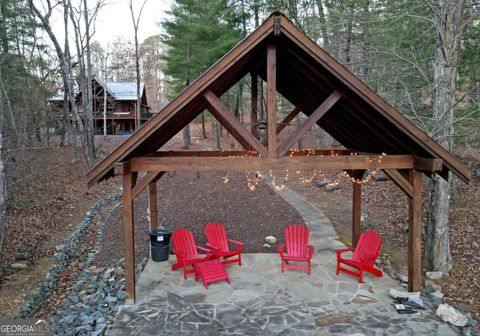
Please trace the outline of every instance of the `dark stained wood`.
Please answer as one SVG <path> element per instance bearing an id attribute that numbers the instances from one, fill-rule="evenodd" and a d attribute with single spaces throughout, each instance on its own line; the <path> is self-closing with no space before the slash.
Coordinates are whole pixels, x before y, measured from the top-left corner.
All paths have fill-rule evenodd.
<path id="1" fill-rule="evenodd" d="M 430 172 L 441 171 L 443 168 L 443 160 L 439 159 L 435 159 L 421 158 L 416 157 L 415 160 L 415 169 L 417 170 Z"/>
<path id="2" fill-rule="evenodd" d="M 268 136 L 267 134 L 268 156 L 271 157 L 276 157 L 277 155 L 276 127 L 277 119 L 276 85 L 277 76 L 276 71 L 276 45 L 270 43 L 267 48 L 267 99 L 267 128 Z"/>
<path id="3" fill-rule="evenodd" d="M 131 158 L 132 166 L 132 171 L 229 171 L 278 170 L 282 171 L 287 169 L 296 170 L 321 169 L 321 170 L 336 169 L 388 169 L 392 168 L 401 169 L 412 169 L 414 160 L 413 156 L 409 155 L 391 155 L 378 160 L 379 156 L 365 155 L 329 156 L 323 156 L 313 155 L 311 156 L 286 156 L 277 158 L 259 157 L 145 157 Z"/>
<path id="4" fill-rule="evenodd" d="M 409 198 L 412 198 L 414 194 L 413 187 L 410 183 L 398 170 L 394 169 L 385 169 L 384 171 L 387 176 L 406 194 Z"/>
<path id="5" fill-rule="evenodd" d="M 125 258 L 126 293 L 126 301 L 132 303 L 135 301 L 135 268 L 134 245 L 134 212 L 132 192 L 134 185 L 134 175 L 131 170 L 130 160 L 124 163 L 123 172 L 123 210 L 124 232 Z"/>
<path id="6" fill-rule="evenodd" d="M 254 135 L 247 130 L 234 115 L 213 92 L 208 91 L 203 95 L 209 104 L 208 109 L 212 114 L 227 130 L 245 149 L 249 149 L 257 151 L 260 154 L 266 156 L 266 152 L 265 148 Z"/>
<path id="7" fill-rule="evenodd" d="M 190 102 L 197 97 L 196 93 L 203 92 L 212 83 L 224 74 L 229 72 L 239 59 L 243 58 L 254 49 L 269 35 L 273 33 L 273 17 L 270 17 L 259 27 L 232 50 L 216 63 L 206 72 L 194 82 L 177 97 L 173 100 L 129 138 L 87 173 L 88 186 L 90 186 L 106 177 L 111 176 L 114 164 L 123 160 L 134 152 L 145 141 L 153 141 L 148 138 L 163 126 L 173 116 Z"/>
<path id="8" fill-rule="evenodd" d="M 157 229 L 158 227 L 158 219 L 157 198 L 157 185 L 156 181 L 154 182 L 150 182 L 148 186 L 149 186 L 149 209 L 150 225 L 150 229 Z"/>
<path id="9" fill-rule="evenodd" d="M 150 172 L 138 182 L 135 186 L 132 191 L 132 196 L 134 200 L 152 181 L 156 181 L 166 172 L 160 172 L 154 171 L 156 172 Z"/>
<path id="10" fill-rule="evenodd" d="M 409 197 L 409 221 L 408 244 L 408 292 L 419 292 L 422 286 L 421 261 L 421 231 L 422 209 L 422 179 L 420 171 L 411 169 L 409 172 L 409 181 L 413 188 L 413 197 Z"/>
<path id="11" fill-rule="evenodd" d="M 258 137 L 258 131 L 257 127 L 258 115 L 258 76 L 256 72 L 257 71 L 252 71 L 251 74 L 251 109 L 250 116 L 251 128 L 251 132 L 257 139 Z"/>
<path id="12" fill-rule="evenodd" d="M 354 248 L 357 244 L 361 233 L 361 189 L 362 183 L 352 182 L 353 187 L 352 214 L 352 245 Z"/>
<path id="13" fill-rule="evenodd" d="M 274 22 L 274 36 L 278 36 L 277 37 L 281 35 L 281 22 L 280 17 L 276 16 L 275 15 Z"/>
<path id="14" fill-rule="evenodd" d="M 277 67 L 283 71 L 277 74 L 277 90 L 294 85 L 291 89 L 294 94 L 288 97 L 282 92 L 284 96 L 296 105 L 300 103 L 304 104 L 305 112 L 312 111 L 318 99 L 330 91 L 332 87 L 340 87 L 349 101 L 361 103 L 362 109 L 356 112 L 359 118 L 365 119 L 365 123 L 374 125 L 364 131 L 379 144 L 385 143 L 385 147 L 396 138 L 396 150 L 386 152 L 400 154 L 413 154 L 419 157 L 444 160 L 444 169 L 438 173 L 445 177 L 450 170 L 467 183 L 471 176 L 470 170 L 441 146 L 436 143 L 388 104 L 299 30 L 287 19 L 278 13 L 268 19 L 255 31 L 219 61 L 110 155 L 87 174 L 89 187 L 96 182 L 112 176 L 114 163 L 127 160 L 129 157 L 145 155 L 157 149 L 162 145 L 189 121 L 194 119 L 204 107 L 201 98 L 204 92 L 209 89 L 219 95 L 231 86 L 232 78 L 257 69 L 258 60 L 262 59 L 268 43 L 274 40 L 277 44 L 278 61 L 283 60 Z M 344 144 L 355 144 L 356 133 L 350 127 L 335 133 Z M 275 22 L 281 22 L 281 35 L 273 39 Z M 378 152 L 382 145 L 370 148 L 364 147 L 372 143 L 365 141 L 363 151 Z M 302 83 L 301 77 L 310 72 L 315 75 Z M 375 118 L 381 115 L 383 119 L 381 123 L 387 127 L 375 124 Z M 292 81 L 292 77 L 300 68 L 302 76 Z M 318 71 L 322 73 L 321 80 L 315 80 Z M 334 120 L 338 126 L 346 120 Z M 341 133 L 345 130 L 353 133 L 349 135 Z M 329 132 L 333 134 L 334 130 L 328 125 Z M 266 72 L 266 67 L 259 72 Z"/>
<path id="15" fill-rule="evenodd" d="M 286 17 L 281 17 L 282 25 L 282 36 L 287 37 L 297 45 L 303 49 L 303 51 L 320 64 L 332 74 L 340 81 L 362 99 L 370 104 L 370 106 L 378 111 L 401 130 L 406 135 L 415 140 L 415 142 L 435 158 L 441 158 L 445 161 L 445 165 L 461 179 L 467 182 L 471 179 L 471 171 L 444 148 L 433 140 L 424 132 L 418 128 L 404 116 L 396 110 L 331 56 L 298 29 Z"/>
<path id="16" fill-rule="evenodd" d="M 277 150 L 277 155 L 282 156 L 292 147 L 294 143 L 298 141 L 324 114 L 328 112 L 333 105 L 342 97 L 342 93 L 338 90 L 334 90 L 328 97 L 302 124 L 299 128 L 280 144 Z"/>

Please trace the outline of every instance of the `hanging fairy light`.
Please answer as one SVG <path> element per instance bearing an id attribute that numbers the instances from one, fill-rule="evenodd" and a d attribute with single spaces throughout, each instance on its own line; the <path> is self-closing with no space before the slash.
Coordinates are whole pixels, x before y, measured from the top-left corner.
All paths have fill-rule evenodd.
<path id="1" fill-rule="evenodd" d="M 370 182 L 375 177 L 379 170 L 378 167 L 368 172 L 367 176 L 359 179 L 351 176 L 345 171 L 338 173 L 332 178 L 327 176 L 323 171 L 315 169 L 303 174 L 301 170 L 294 171 L 297 177 L 302 183 L 307 184 L 321 178 L 326 184 L 337 185 L 344 179 L 350 180 L 355 183 L 364 184 Z M 260 182 L 260 171 L 245 171 L 247 186 L 250 191 L 255 191 Z M 277 190 L 282 190 L 286 187 L 283 183 L 279 183 L 277 177 L 272 170 L 268 170 L 272 185 Z M 316 150 L 313 148 L 308 148 L 304 150 L 292 149 L 291 148 L 289 156 L 293 157 L 296 153 L 305 152 L 306 157 L 316 155 Z M 373 157 L 366 157 L 367 162 L 371 164 L 375 163 L 380 164 L 387 155 L 386 153 L 382 153 L 381 155 Z M 237 156 L 232 155 L 229 157 L 258 157 L 262 155 L 253 150 L 248 150 L 242 155 Z M 290 171 L 287 169 L 281 180 L 286 183 L 290 178 Z M 229 182 L 229 174 L 228 170 L 222 178 L 225 184 Z M 338 152 L 332 150 L 329 155 L 325 155 L 321 154 L 321 156 L 339 156 Z M 359 155 L 355 152 L 351 152 L 350 155 Z"/>

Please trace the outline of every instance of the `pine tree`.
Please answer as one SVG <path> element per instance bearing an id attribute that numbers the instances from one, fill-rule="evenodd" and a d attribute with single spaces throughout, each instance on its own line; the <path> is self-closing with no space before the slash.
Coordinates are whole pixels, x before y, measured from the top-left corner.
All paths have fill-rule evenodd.
<path id="1" fill-rule="evenodd" d="M 175 0 L 169 13 L 172 18 L 163 24 L 164 31 L 163 40 L 168 47 L 165 57 L 166 63 L 165 73 L 173 78 L 171 85 L 174 96 L 182 90 L 220 58 L 240 40 L 242 33 L 238 26 L 239 21 L 233 8 L 224 0 L 207 0 L 203 1 L 185 0 Z M 189 127 L 184 128 L 184 148 L 188 148 L 190 141 Z"/>

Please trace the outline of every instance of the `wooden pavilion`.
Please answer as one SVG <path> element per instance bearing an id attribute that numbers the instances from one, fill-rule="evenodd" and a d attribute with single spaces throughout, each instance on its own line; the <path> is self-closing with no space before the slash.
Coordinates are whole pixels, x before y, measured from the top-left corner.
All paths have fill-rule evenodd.
<path id="1" fill-rule="evenodd" d="M 361 178 L 366 170 L 382 169 L 409 198 L 408 273 L 408 291 L 418 291 L 421 287 L 421 238 L 422 172 L 429 176 L 435 172 L 448 180 L 450 171 L 466 183 L 472 178 L 469 169 L 385 101 L 305 35 L 280 13 L 274 13 L 265 22 L 209 69 L 120 146 L 88 173 L 88 184 L 92 185 L 115 175 L 123 175 L 123 200 L 126 272 L 126 295 L 130 303 L 135 300 L 134 230 L 133 201 L 145 188 L 149 187 L 151 226 L 157 226 L 157 194 L 156 183 L 166 171 L 232 171 L 333 169 L 346 171 L 352 177 Z M 161 147 L 206 108 L 247 151 L 224 152 L 210 151 L 161 151 Z M 234 116 L 219 98 L 248 73 L 252 82 L 251 101 L 252 117 L 256 116 L 258 101 L 257 83 L 260 79 L 266 82 L 267 124 L 266 141 L 262 142 Z M 292 151 L 292 147 L 315 122 L 348 150 L 316 150 L 314 154 L 304 151 Z M 361 183 L 353 182 L 353 197 L 352 242 L 356 243 L 360 234 Z M 296 107 L 280 123 L 277 116 L 276 96 L 277 91 Z M 306 121 L 280 142 L 277 135 L 301 112 L 306 115 Z M 140 172 L 147 172 L 142 179 L 137 178 Z"/>

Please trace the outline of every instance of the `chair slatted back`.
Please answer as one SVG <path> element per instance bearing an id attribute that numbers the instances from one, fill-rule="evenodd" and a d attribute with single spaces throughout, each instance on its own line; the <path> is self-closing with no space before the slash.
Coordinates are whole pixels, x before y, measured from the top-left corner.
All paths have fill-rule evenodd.
<path id="1" fill-rule="evenodd" d="M 360 262 L 361 258 L 369 258 L 368 262 L 365 265 L 369 267 L 373 267 L 376 258 L 378 257 L 382 243 L 381 237 L 379 236 L 377 232 L 373 231 L 367 231 L 362 233 L 356 246 L 354 252 L 352 259 L 353 261 Z"/>
<path id="2" fill-rule="evenodd" d="M 284 232 L 285 236 L 286 247 L 288 256 L 299 257 L 306 257 L 308 252 L 309 236 L 309 232 L 308 228 L 304 225 L 298 224 L 293 224 L 287 227 L 286 227 Z"/>
<path id="3" fill-rule="evenodd" d="M 198 257 L 198 254 L 192 232 L 190 230 L 183 228 L 174 231 L 172 238 L 175 251 L 179 253 L 187 256 L 191 258 Z"/>
<path id="4" fill-rule="evenodd" d="M 204 229 L 207 239 L 209 244 L 218 248 L 223 252 L 229 252 L 229 248 L 226 234 L 225 227 L 223 224 L 216 222 L 211 222 L 206 225 Z"/>

